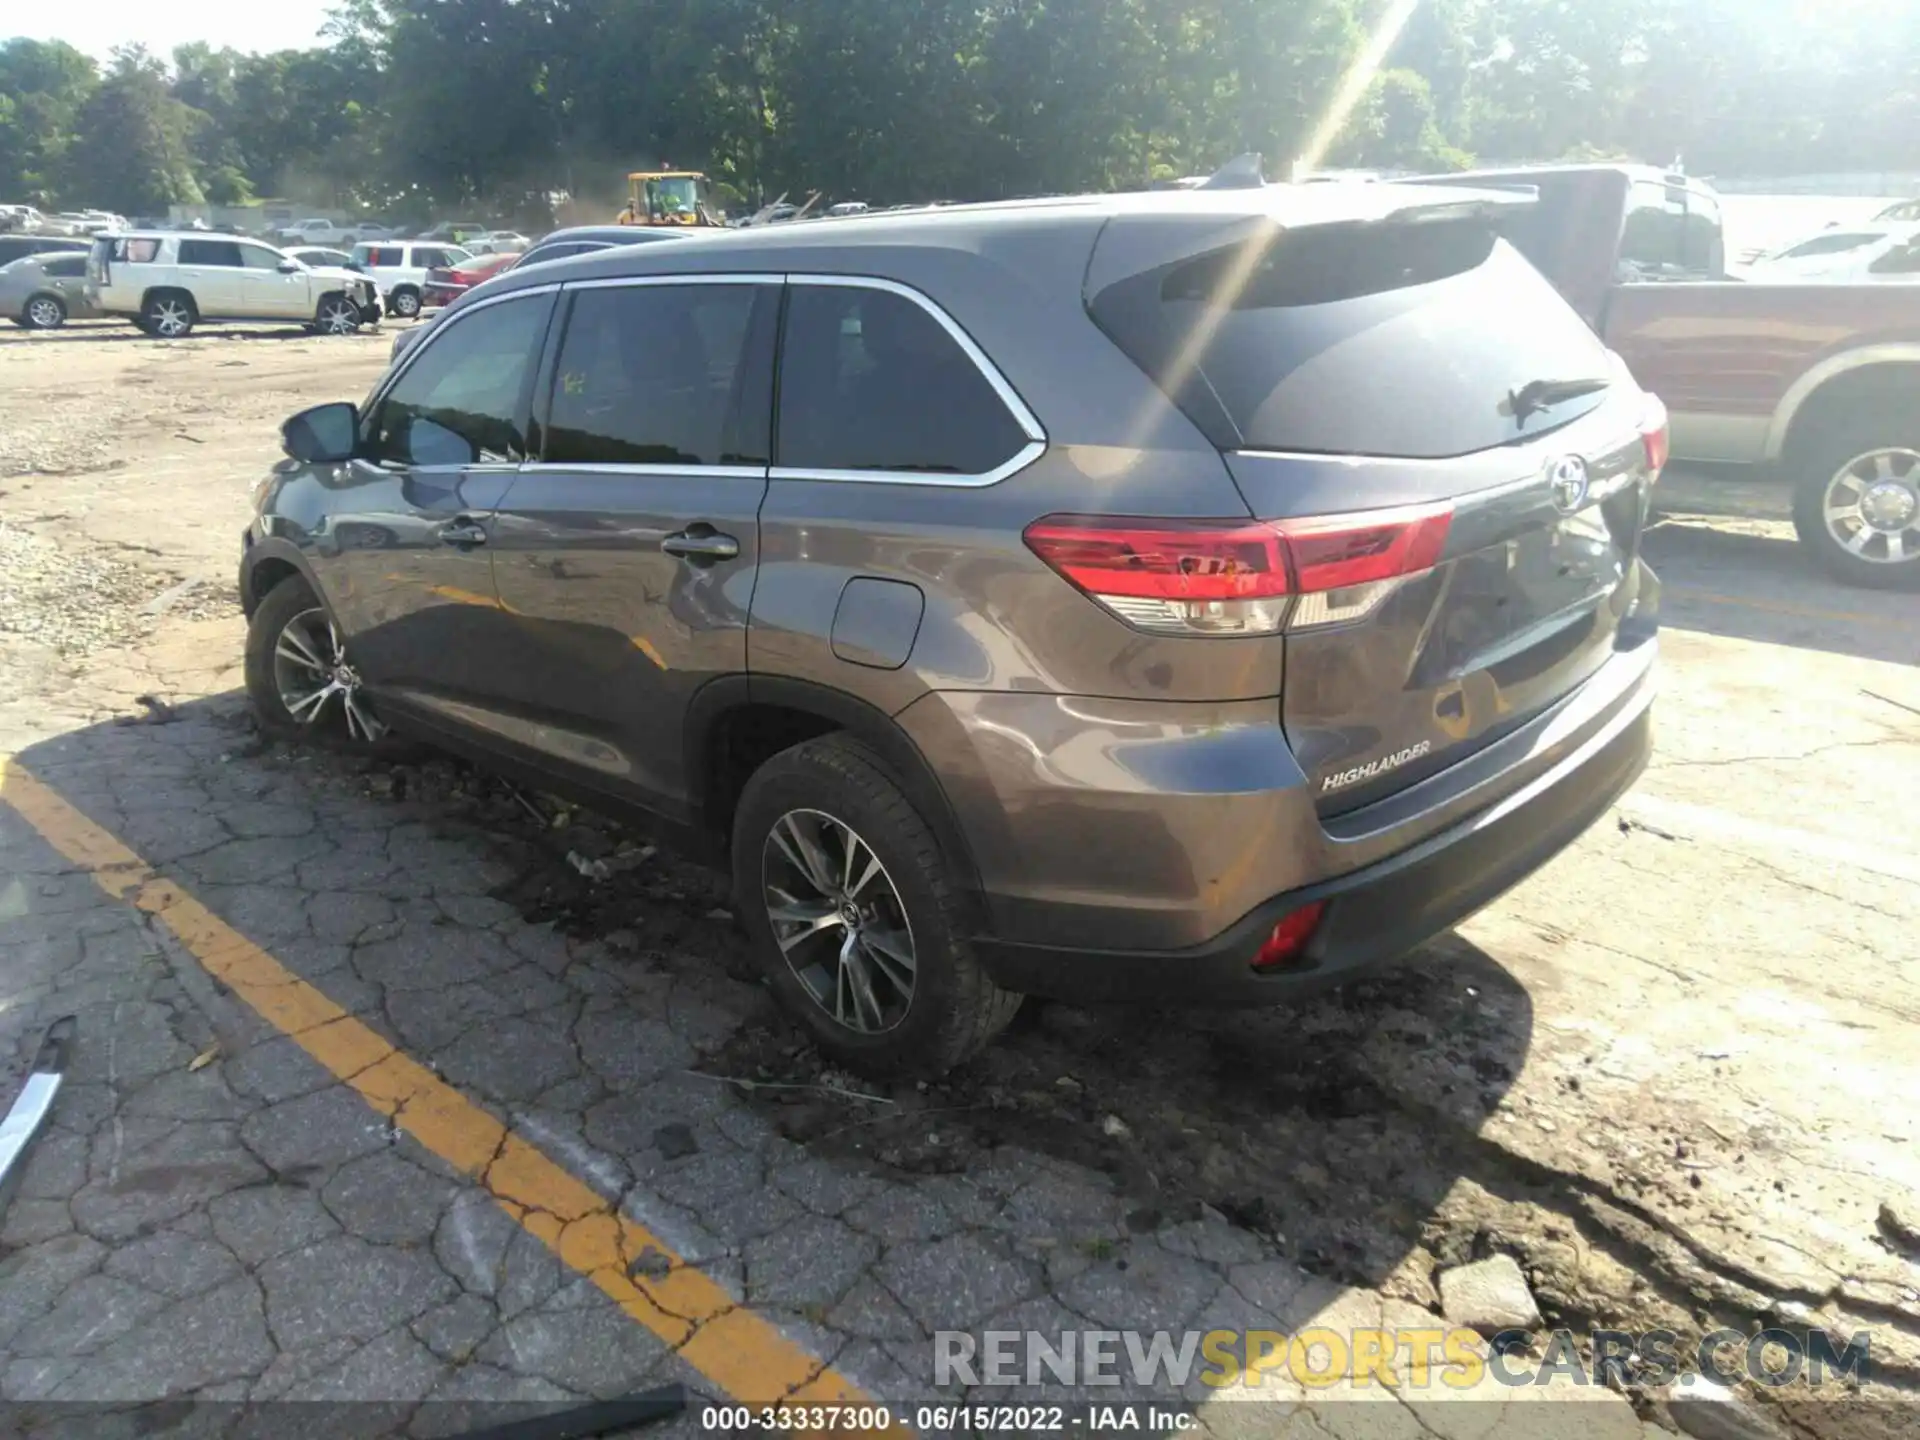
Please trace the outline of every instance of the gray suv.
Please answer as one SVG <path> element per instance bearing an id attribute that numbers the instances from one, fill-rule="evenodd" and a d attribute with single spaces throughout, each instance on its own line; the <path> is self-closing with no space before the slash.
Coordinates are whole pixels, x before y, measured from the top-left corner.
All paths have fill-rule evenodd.
<path id="1" fill-rule="evenodd" d="M 939 1072 L 991 1039 L 1027 994 L 1162 1004 L 1279 1002 L 1400 955 L 1484 905 L 1571 842 L 1627 788 L 1648 758 L 1659 586 L 1638 548 L 1665 441 L 1665 413 L 1497 230 L 1519 197 L 1378 184 L 1092 197 L 758 228 L 690 244 L 630 247 L 508 273 L 458 301 L 359 406 L 323 405 L 289 419 L 241 559 L 249 691 L 266 726 L 379 748 L 403 732 L 656 827 L 729 870 L 754 949 L 784 1001 L 835 1059 L 872 1072 Z"/>

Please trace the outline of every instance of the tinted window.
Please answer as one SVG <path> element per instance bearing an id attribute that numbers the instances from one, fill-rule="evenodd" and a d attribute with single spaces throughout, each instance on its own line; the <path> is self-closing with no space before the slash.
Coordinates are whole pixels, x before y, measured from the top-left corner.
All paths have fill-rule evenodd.
<path id="1" fill-rule="evenodd" d="M 52 258 L 40 263 L 43 273 L 52 277 L 79 277 L 85 274 L 86 261 L 84 256 L 75 255 Z"/>
<path id="2" fill-rule="evenodd" d="M 524 460 L 523 400 L 550 307 L 547 296 L 533 296 L 481 308 L 437 327 L 418 348 L 413 361 L 379 403 L 369 423 L 368 449 L 374 459 L 421 465 L 505 462 Z"/>
<path id="3" fill-rule="evenodd" d="M 386 246 L 364 246 L 357 246 L 354 252 L 356 263 L 370 267 L 398 267 L 404 263 L 402 247 Z"/>
<path id="4" fill-rule="evenodd" d="M 1678 266 L 1684 209 L 1676 199 L 1670 199 L 1667 187 L 1649 182 L 1637 182 L 1630 187 L 1628 208 L 1624 222 L 1619 257 L 1623 273 L 1628 276 L 1669 273 Z"/>
<path id="5" fill-rule="evenodd" d="M 536 246 L 526 254 L 522 263 L 530 265 L 609 247 L 589 242 L 562 242 L 549 245 Z"/>
<path id="6" fill-rule="evenodd" d="M 790 292 L 781 372 L 776 464 L 795 468 L 985 474 L 1011 459 L 1029 440 L 974 361 L 924 308 L 907 298 L 885 291 L 847 286 L 799 285 Z"/>
<path id="7" fill-rule="evenodd" d="M 183 265 L 196 265 L 233 268 L 242 268 L 242 260 L 239 245 L 230 241 L 196 240 L 182 240 L 179 245 L 179 263 Z"/>
<path id="8" fill-rule="evenodd" d="M 1256 261 L 1237 246 L 1135 276 L 1100 291 L 1090 306 L 1095 321 L 1224 448 L 1434 458 L 1488 449 L 1565 423 L 1601 403 L 1601 392 L 1536 409 L 1516 425 L 1509 392 L 1530 380 L 1605 377 L 1613 372 L 1605 347 L 1550 285 L 1512 246 L 1477 223 L 1318 227 L 1281 232 Z"/>
<path id="9" fill-rule="evenodd" d="M 1802 243 L 1782 252 L 1782 258 L 1801 258 L 1840 253 L 1866 245 L 1882 238 L 1879 234 L 1848 233 L 1830 233 Z"/>
<path id="10" fill-rule="evenodd" d="M 1891 250 L 1874 261 L 1869 268 L 1873 274 L 1920 274 L 1920 240 L 1916 240 Z"/>
<path id="11" fill-rule="evenodd" d="M 764 369 L 746 364 L 756 299 L 772 288 L 748 285 L 679 285 L 600 288 L 577 291 L 555 372 L 544 458 L 553 463 L 661 464 L 765 464 L 765 445 L 754 432 L 763 429 L 769 401 Z M 738 406 L 762 418 L 739 435 L 729 423 Z M 760 378 L 744 385 L 748 368 Z M 757 397 L 741 401 L 743 390 Z"/>

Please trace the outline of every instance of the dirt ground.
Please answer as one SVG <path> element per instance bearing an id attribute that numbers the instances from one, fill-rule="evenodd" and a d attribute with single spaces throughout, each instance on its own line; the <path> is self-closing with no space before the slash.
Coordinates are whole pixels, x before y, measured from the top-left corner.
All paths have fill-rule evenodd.
<path id="1" fill-rule="evenodd" d="M 703 1256 L 720 1293 L 872 1396 L 927 1394 L 925 1337 L 938 1328 L 1165 1327 L 1354 1311 L 1398 1322 L 1439 1312 L 1438 1273 L 1496 1253 L 1517 1259 L 1548 1328 L 1751 1332 L 1772 1325 L 1871 1332 L 1874 1379 L 1854 1404 L 1792 1388 L 1755 1395 L 1751 1433 L 1912 1434 L 1920 1416 L 1920 1236 L 1902 1222 L 1920 1195 L 1920 597 L 1845 590 L 1811 570 L 1766 485 L 1674 472 L 1646 548 L 1666 587 L 1657 758 L 1633 792 L 1573 848 L 1471 922 L 1377 979 L 1284 1013 L 1101 1012 L 1030 1004 L 1005 1040 L 946 1082 L 883 1092 L 825 1071 L 757 986 L 717 882 L 663 854 L 596 881 L 570 861 L 633 852 L 640 838 L 444 760 L 380 767 L 278 749 L 253 737 L 237 693 L 243 628 L 232 587 L 251 486 L 277 455 L 277 421 L 306 403 L 363 396 L 384 365 L 391 332 L 345 339 L 218 327 L 166 344 L 102 323 L 0 341 L 0 751 L 263 952 L 571 1169 L 612 1205 Z M 447 1259 L 444 1232 L 472 1183 L 414 1154 L 396 1195 L 430 1194 L 420 1224 L 399 1240 L 356 1225 L 337 1193 L 386 1153 L 348 1145 L 287 1180 L 286 1107 L 327 1077 L 284 1085 L 265 1071 L 308 1064 L 202 972 L 192 938 L 89 888 L 108 883 L 49 837 L 53 803 L 9 784 L 1 803 L 0 1044 L 17 1074 L 49 1018 L 75 1012 L 93 1066 L 0 1229 L 0 1399 L 234 1399 L 307 1393 L 395 1401 L 592 1398 L 651 1375 L 730 1393 L 688 1340 L 632 1357 L 612 1333 L 567 1332 L 568 1364 L 529 1359 L 528 1316 L 572 1315 L 552 1297 L 519 1312 Z M 410 1311 L 303 1335 L 298 1258 L 236 1243 L 225 1211 L 262 1182 L 320 1200 L 313 1265 L 375 1268 L 424 1250 L 438 1260 Z M 130 1349 L 158 1316 L 226 1291 L 143 1278 L 127 1254 L 164 1236 L 209 1245 L 208 1265 L 252 1283 L 261 1343 L 245 1366 L 184 1366 Z M 1627 1384 L 1622 1434 L 1677 1423 L 1660 1390 Z M 498 951 L 527 994 L 457 971 L 474 950 Z M 136 1142 L 173 1148 L 146 1180 L 128 1180 Z M 227 1185 L 208 1173 L 231 1133 L 247 1138 Z M 472 1346 L 435 1339 L 472 1300 Z M 1410 1433 L 1460 1433 L 1409 1404 Z M 1299 1434 L 1358 1433 L 1324 1413 Z"/>

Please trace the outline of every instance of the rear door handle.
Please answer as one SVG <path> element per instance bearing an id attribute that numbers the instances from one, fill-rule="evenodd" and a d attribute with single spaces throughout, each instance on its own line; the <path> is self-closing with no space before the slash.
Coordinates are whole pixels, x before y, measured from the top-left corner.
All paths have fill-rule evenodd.
<path id="1" fill-rule="evenodd" d="M 736 558 L 740 552 L 739 543 L 735 537 L 715 531 L 711 526 L 701 523 L 665 536 L 661 542 L 661 548 L 666 553 L 695 560 L 719 560 Z"/>
<path id="2" fill-rule="evenodd" d="M 487 544 L 488 539 L 487 531 L 480 523 L 469 518 L 463 517 L 440 526 L 436 533 L 441 542 L 464 550 Z"/>

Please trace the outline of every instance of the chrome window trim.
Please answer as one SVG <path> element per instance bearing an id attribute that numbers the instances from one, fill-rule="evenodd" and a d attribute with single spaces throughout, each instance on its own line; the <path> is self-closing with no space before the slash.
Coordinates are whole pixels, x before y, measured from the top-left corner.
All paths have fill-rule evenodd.
<path id="1" fill-rule="evenodd" d="M 562 282 L 563 288 L 569 291 L 596 289 L 682 285 L 730 284 L 743 285 L 778 285 L 786 283 L 787 277 L 779 273 L 755 272 L 692 272 L 688 273 L 658 274 L 599 278 Z"/>
<path id="2" fill-rule="evenodd" d="M 572 463 L 537 461 L 515 467 L 522 473 L 562 473 L 645 477 L 652 476 L 685 478 L 691 476 L 719 478 L 766 479 L 767 466 L 706 465 L 697 462 L 684 465 L 640 463 Z"/>

